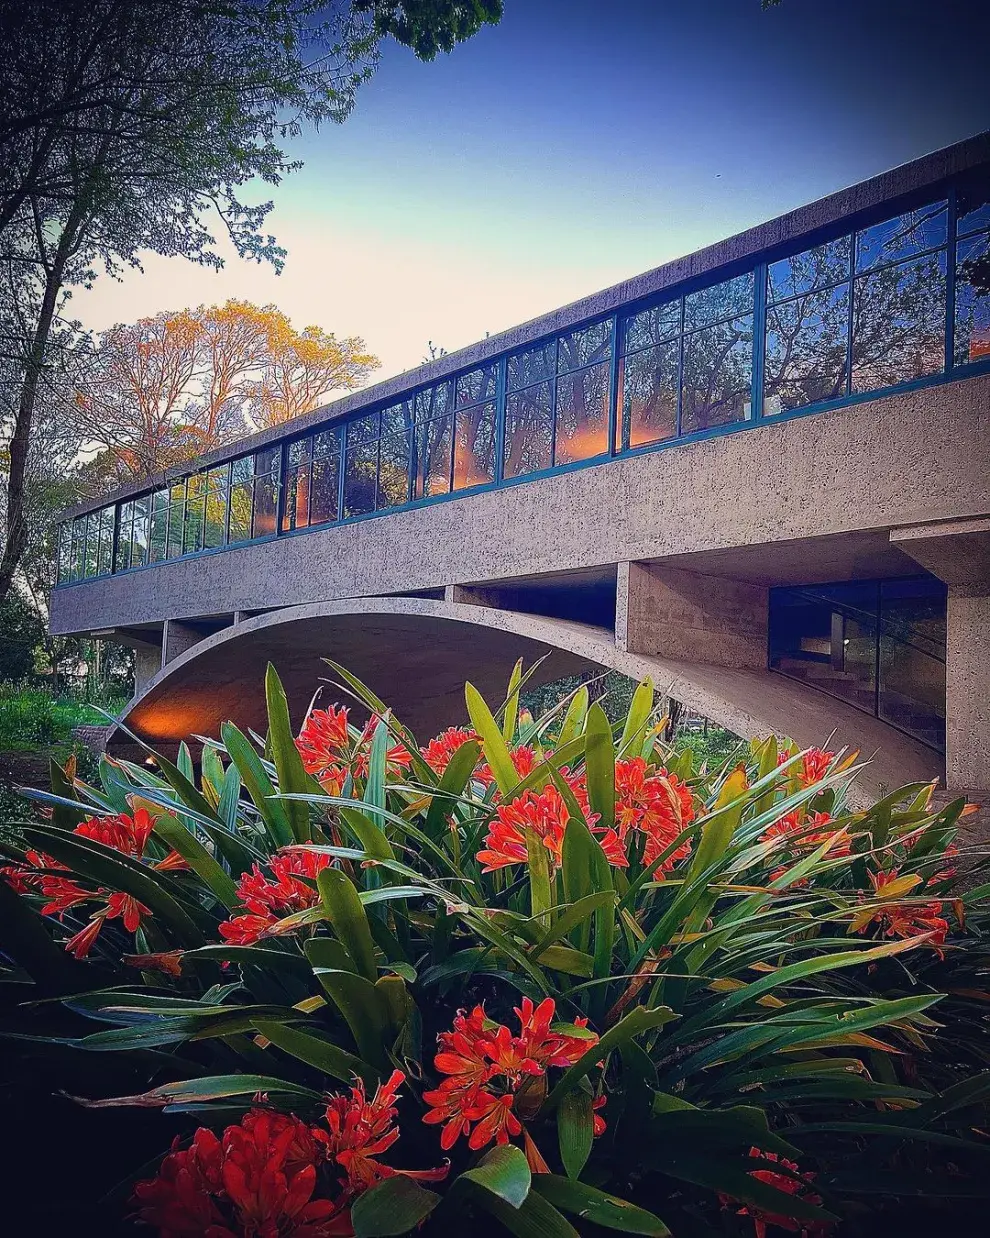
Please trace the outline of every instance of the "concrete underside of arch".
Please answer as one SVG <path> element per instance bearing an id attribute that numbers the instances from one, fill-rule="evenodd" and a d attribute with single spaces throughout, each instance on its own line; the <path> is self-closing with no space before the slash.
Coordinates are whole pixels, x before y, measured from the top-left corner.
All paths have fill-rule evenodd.
<path id="1" fill-rule="evenodd" d="M 470 679 L 493 705 L 501 702 L 513 663 L 522 656 L 528 665 L 547 654 L 537 674 L 541 683 L 593 668 L 611 669 L 638 680 L 650 676 L 660 690 L 683 702 L 685 706 L 747 738 L 774 733 L 792 738 L 803 746 L 824 743 L 834 733 L 834 743 L 857 749 L 871 760 L 857 780 L 856 798 L 861 804 L 903 783 L 939 778 L 943 768 L 938 754 L 874 718 L 824 694 L 770 672 L 677 661 L 619 650 L 610 630 L 483 606 L 405 598 L 373 598 L 295 606 L 254 618 L 206 638 L 171 661 L 126 708 L 121 721 L 144 741 L 166 751 L 193 735 L 217 735 L 224 719 L 261 731 L 265 729 L 264 676 L 268 661 L 275 664 L 285 685 L 294 722 L 299 722 L 315 692 L 326 703 L 345 699 L 324 659 L 330 657 L 362 680 L 424 741 L 440 729 L 465 721 L 463 682 Z M 109 750 L 124 753 L 130 745 L 124 730 L 111 735 Z"/>

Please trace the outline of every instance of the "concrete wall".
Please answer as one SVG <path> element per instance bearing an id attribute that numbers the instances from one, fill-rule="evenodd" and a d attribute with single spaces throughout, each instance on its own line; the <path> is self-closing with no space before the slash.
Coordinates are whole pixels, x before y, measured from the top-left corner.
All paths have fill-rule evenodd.
<path id="1" fill-rule="evenodd" d="M 814 539 L 901 526 L 984 515 L 990 508 L 990 376 L 984 375 L 708 439 L 393 514 L 70 586 L 54 591 L 51 626 L 57 634 L 358 596 L 382 595 L 624 562 L 779 545 L 783 554 L 792 539 Z M 906 554 L 890 550 L 906 575 L 917 568 Z M 804 579 L 820 579 L 810 561 Z M 731 564 L 720 575 L 735 575 Z"/>

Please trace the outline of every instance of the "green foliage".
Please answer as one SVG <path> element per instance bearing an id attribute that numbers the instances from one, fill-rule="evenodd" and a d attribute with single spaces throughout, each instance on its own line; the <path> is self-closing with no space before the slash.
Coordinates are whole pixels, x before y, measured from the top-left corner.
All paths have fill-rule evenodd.
<path id="1" fill-rule="evenodd" d="M 373 14 L 375 31 L 382 36 L 390 36 L 413 49 L 420 60 L 431 61 L 441 51 L 448 53 L 459 43 L 473 36 L 486 24 L 495 25 L 502 18 L 503 0 L 352 0 L 354 11 Z"/>
<path id="2" fill-rule="evenodd" d="M 45 687 L 30 687 L 12 683 L 0 683 L 0 751 L 32 750 L 70 741 L 72 729 L 83 724 L 100 725 L 107 720 L 97 707 L 69 694 L 55 694 Z M 125 702 L 121 699 L 108 701 L 106 708 L 112 713 L 122 708 Z"/>
<path id="3" fill-rule="evenodd" d="M 11 590 L 0 604 L 0 681 L 20 681 L 34 673 L 34 650 L 43 643 L 45 636 L 45 624 L 37 610 L 32 606 L 15 590 Z"/>
<path id="4" fill-rule="evenodd" d="M 985 995 L 989 886 L 966 889 L 949 870 L 966 861 L 970 887 L 982 856 L 953 856 L 961 803 L 933 810 L 928 786 L 907 786 L 865 812 L 847 806 L 854 758 L 753 742 L 728 769 L 664 747 L 650 684 L 637 688 L 625 716 L 613 720 L 580 689 L 540 717 L 514 716 L 518 674 L 494 707 L 468 684 L 465 699 L 475 732 L 448 734 L 424 749 L 355 678 L 335 667 L 373 717 L 359 729 L 340 710 L 314 711 L 297 741 L 277 676 L 269 671 L 267 742 L 226 726 L 200 761 L 145 767 L 105 759 L 91 784 L 57 770 L 48 802 L 58 817 L 26 825 L 3 843 L 15 887 L 0 905 L 4 942 L 24 998 L 7 1028 L 22 1055 L 60 1061 L 68 1091 L 96 1107 L 163 1108 L 188 1124 L 220 1128 L 264 1107 L 297 1115 L 331 1150 L 317 1165 L 319 1199 L 342 1199 L 358 1236 L 461 1233 L 539 1235 L 742 1233 L 776 1215 L 814 1230 L 910 1189 L 928 1198 L 986 1193 L 986 1141 L 979 1133 L 990 1086 Z M 335 1113 L 356 1104 L 386 1115 L 357 1183 L 327 1132 L 325 1092 Z M 41 910 L 67 879 L 75 888 L 57 920 Z M 115 895 L 139 901 L 132 923 L 111 911 Z M 117 833 L 74 821 L 119 813 Z M 67 935 L 82 964 L 60 950 Z M 340 1096 L 355 1079 L 368 1091 Z"/>

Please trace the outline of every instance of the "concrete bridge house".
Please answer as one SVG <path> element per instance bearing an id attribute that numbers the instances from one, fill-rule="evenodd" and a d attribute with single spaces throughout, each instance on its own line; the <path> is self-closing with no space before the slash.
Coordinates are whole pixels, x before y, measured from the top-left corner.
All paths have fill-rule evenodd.
<path id="1" fill-rule="evenodd" d="M 516 657 L 548 653 L 546 679 L 598 665 L 653 679 L 688 706 L 746 736 L 775 730 L 808 745 L 830 735 L 874 755 L 862 792 L 938 776 L 950 790 L 987 793 L 990 769 L 990 135 L 982 135 L 895 170 L 253 437 L 65 513 L 51 617 L 52 632 L 119 639 L 137 650 L 137 691 L 124 716 L 129 726 L 156 746 L 216 730 L 222 718 L 261 727 L 265 662 L 277 663 L 299 719 L 332 655 L 366 680 L 422 735 L 462 719 L 464 678 L 495 696 Z"/>

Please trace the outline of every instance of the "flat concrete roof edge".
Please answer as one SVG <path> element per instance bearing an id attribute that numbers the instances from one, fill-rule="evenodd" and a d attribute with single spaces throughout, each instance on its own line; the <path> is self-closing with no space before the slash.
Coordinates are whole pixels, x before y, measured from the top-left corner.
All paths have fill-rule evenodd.
<path id="1" fill-rule="evenodd" d="M 611 312 L 623 304 L 651 296 L 747 259 L 890 201 L 912 194 L 990 161 L 990 129 L 852 185 L 751 228 L 594 293 L 425 364 L 339 398 L 283 424 L 240 439 L 171 469 L 128 483 L 107 494 L 84 501 L 64 511 L 61 518 L 67 519 L 169 484 L 196 471 L 246 454 L 295 435 L 445 378 L 502 353 Z"/>

